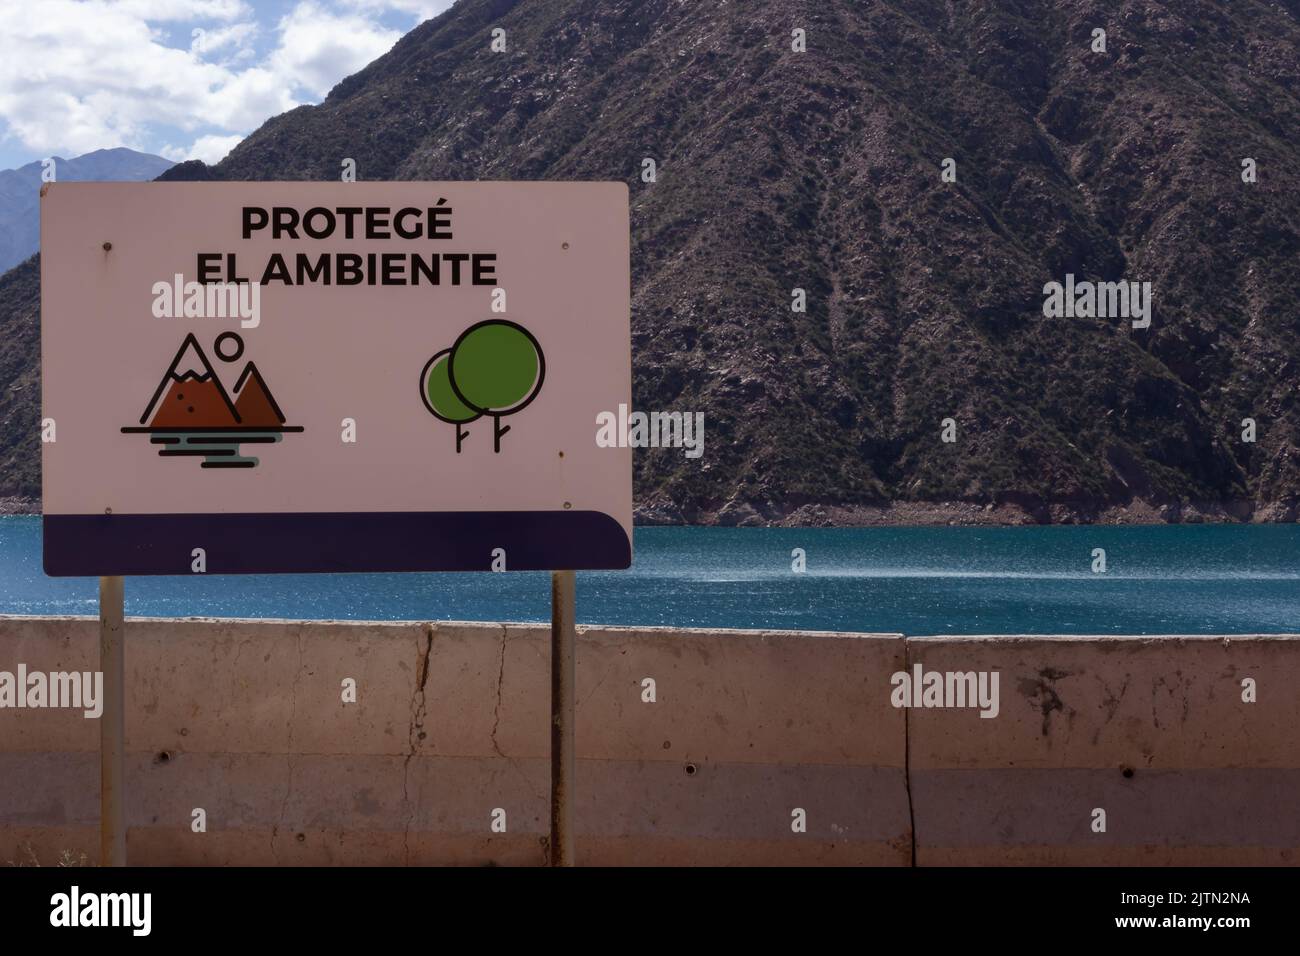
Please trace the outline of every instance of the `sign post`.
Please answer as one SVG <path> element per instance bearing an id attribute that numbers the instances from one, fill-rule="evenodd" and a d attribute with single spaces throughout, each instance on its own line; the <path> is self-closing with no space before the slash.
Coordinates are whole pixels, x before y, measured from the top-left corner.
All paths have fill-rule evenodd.
<path id="1" fill-rule="evenodd" d="M 575 680 L 576 668 L 575 575 L 573 571 L 556 571 L 552 575 L 551 686 L 551 815 L 549 849 L 551 866 L 564 867 L 574 865 L 573 799 L 576 762 L 575 739 Z"/>
<path id="2" fill-rule="evenodd" d="M 122 867 L 126 865 L 126 830 L 124 792 L 125 667 L 124 628 L 124 582 L 121 576 L 100 577 L 99 668 L 103 675 L 103 709 L 100 719 L 101 744 L 100 765 L 101 775 L 100 824 L 101 866 Z"/>
<path id="3" fill-rule="evenodd" d="M 122 860 L 123 575 L 541 570 L 553 573 L 551 863 L 573 861 L 574 570 L 629 568 L 632 542 L 632 449 L 598 440 L 598 426 L 631 404 L 630 239 L 628 189 L 624 183 L 218 182 L 214 183 L 49 183 L 41 190 L 42 350 L 44 567 L 49 575 L 101 577 L 101 650 L 108 702 L 102 727 L 105 861 Z"/>

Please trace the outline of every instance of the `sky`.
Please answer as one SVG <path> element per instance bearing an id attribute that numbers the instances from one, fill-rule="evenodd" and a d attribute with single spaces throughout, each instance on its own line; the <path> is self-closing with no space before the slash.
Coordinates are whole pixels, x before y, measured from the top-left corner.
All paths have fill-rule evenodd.
<path id="1" fill-rule="evenodd" d="M 389 50 L 398 38 L 423 21 L 449 8 L 453 0 L 0 0 L 0 169 L 12 168 L 53 155 L 69 158 L 98 149 L 124 146 L 179 161 L 195 158 L 214 164 L 269 117 L 303 104 L 320 102 L 334 85 Z"/>

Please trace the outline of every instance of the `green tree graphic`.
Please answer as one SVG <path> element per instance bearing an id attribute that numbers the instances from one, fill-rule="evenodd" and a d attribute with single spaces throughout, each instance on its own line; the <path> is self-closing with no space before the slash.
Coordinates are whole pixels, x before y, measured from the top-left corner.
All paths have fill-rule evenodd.
<path id="1" fill-rule="evenodd" d="M 545 373 L 544 355 L 535 337 L 522 326 L 506 320 L 493 319 L 478 323 L 465 330 L 451 347 L 435 354 L 425 365 L 421 374 L 421 397 L 426 407 L 435 417 L 456 426 L 456 453 L 469 433 L 461 427 L 480 417 L 493 419 L 494 452 L 500 452 L 500 440 L 511 427 L 500 424 L 503 417 L 517 412 L 531 403 L 541 389 Z"/>

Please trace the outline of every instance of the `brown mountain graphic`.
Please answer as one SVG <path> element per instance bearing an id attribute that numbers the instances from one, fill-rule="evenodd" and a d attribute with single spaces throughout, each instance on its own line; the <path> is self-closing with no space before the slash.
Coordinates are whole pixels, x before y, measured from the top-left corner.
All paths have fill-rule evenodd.
<path id="1" fill-rule="evenodd" d="M 192 379 L 172 382 L 149 423 L 151 428 L 182 429 L 193 427 L 213 427 L 236 426 L 238 421 L 231 412 L 229 402 L 217 382 Z"/>
<path id="2" fill-rule="evenodd" d="M 140 426 L 122 426 L 122 433 L 148 433 L 161 458 L 198 457 L 202 469 L 248 469 L 257 467 L 260 458 L 240 452 L 243 443 L 270 444 L 281 441 L 281 433 L 302 432 L 304 427 L 285 425 L 285 417 L 254 362 L 247 361 L 232 392 L 228 394 L 193 332 L 186 336 L 140 419 Z M 223 362 L 233 363 L 244 353 L 243 340 L 233 332 L 218 334 L 213 347 Z M 232 345 L 223 352 L 222 341 Z"/>
<path id="3" fill-rule="evenodd" d="M 241 415 L 233 404 L 194 335 L 190 333 L 186 337 L 139 421 L 152 428 L 181 429 L 193 427 L 223 427 L 241 424 Z"/>
<path id="4" fill-rule="evenodd" d="M 236 396 L 235 409 L 241 423 L 246 427 L 260 426 L 269 427 L 277 427 L 285 424 L 285 418 L 255 364 L 249 360 L 233 389 Z"/>

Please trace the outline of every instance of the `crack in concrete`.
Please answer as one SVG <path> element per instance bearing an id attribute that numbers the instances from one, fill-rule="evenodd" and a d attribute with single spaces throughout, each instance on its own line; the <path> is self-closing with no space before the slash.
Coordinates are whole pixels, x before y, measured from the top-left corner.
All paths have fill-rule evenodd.
<path id="1" fill-rule="evenodd" d="M 500 747 L 497 738 L 502 705 L 507 644 L 508 626 L 504 624 L 501 627 L 501 644 L 496 685 L 496 699 L 494 707 L 493 724 L 490 734 L 490 742 L 496 755 L 506 760 L 509 768 L 523 781 L 539 800 L 550 799 L 546 793 L 538 791 L 533 781 L 522 769 L 517 758 L 506 756 Z"/>
<path id="2" fill-rule="evenodd" d="M 237 642 L 235 655 L 231 665 L 231 673 L 237 675 L 241 655 L 252 642 L 255 639 L 251 636 Z"/>
<path id="3" fill-rule="evenodd" d="M 430 669 L 430 660 L 435 628 L 435 624 L 425 624 L 422 648 L 417 637 L 417 656 L 416 679 L 411 705 L 411 720 L 408 730 L 408 749 L 403 762 L 402 788 L 405 813 L 403 833 L 404 864 L 410 865 L 409 836 L 414 817 L 414 808 L 411 804 L 409 790 L 409 767 L 423 737 L 422 728 L 427 709 L 425 691 Z"/>
<path id="4" fill-rule="evenodd" d="M 492 746 L 498 756 L 505 757 L 497 741 L 497 733 L 500 720 L 506 652 L 506 641 L 507 627 L 503 623 L 502 627 L 501 648 L 496 688 L 496 700 L 494 708 L 494 717 L 490 738 Z"/>
<path id="5" fill-rule="evenodd" d="M 910 707 L 903 707 L 904 729 L 904 780 L 908 811 L 910 832 L 910 864 L 914 869 L 917 865 L 917 834 L 911 780 L 910 753 L 911 740 L 910 735 Z M 911 673 L 911 665 L 910 642 L 903 640 L 904 660 L 904 673 Z"/>

